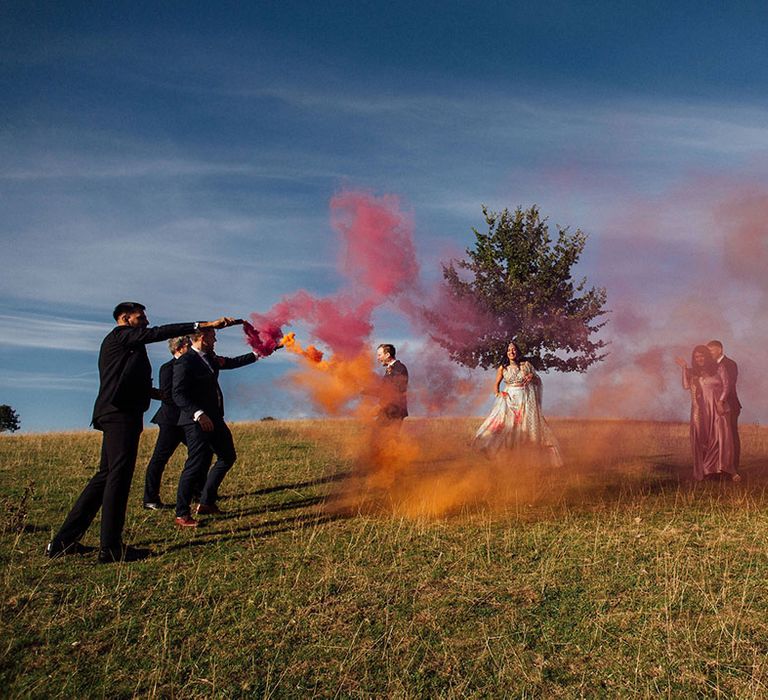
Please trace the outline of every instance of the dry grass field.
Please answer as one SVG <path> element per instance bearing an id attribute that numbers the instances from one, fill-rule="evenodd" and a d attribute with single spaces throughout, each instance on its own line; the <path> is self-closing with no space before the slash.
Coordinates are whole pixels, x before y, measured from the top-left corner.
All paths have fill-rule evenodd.
<path id="1" fill-rule="evenodd" d="M 155 556 L 141 563 L 99 566 L 94 555 L 47 561 L 42 549 L 97 463 L 100 435 L 94 432 L 0 437 L 1 680 L 4 697 L 334 697 L 345 698 L 583 697 L 768 698 L 768 429 L 744 425 L 742 483 L 691 482 L 686 424 L 553 420 L 567 464 L 559 470 L 485 461 L 466 449 L 475 420 L 408 420 L 402 440 L 417 449 L 404 468 L 387 475 L 381 484 L 360 477 L 353 449 L 365 433 L 350 421 L 266 422 L 233 426 L 240 459 L 222 487 L 224 516 L 207 520 L 195 532 L 175 530 L 172 513 L 141 509 L 142 474 L 156 435 L 149 429 L 144 436 L 128 514 L 126 540 L 152 549 Z M 171 502 L 182 459 L 175 457 L 164 480 L 163 499 Z M 97 545 L 98 527 L 93 526 L 84 543 Z"/>

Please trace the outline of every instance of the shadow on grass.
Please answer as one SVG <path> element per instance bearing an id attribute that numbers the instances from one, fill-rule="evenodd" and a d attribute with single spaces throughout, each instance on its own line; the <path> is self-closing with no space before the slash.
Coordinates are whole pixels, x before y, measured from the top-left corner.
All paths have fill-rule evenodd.
<path id="1" fill-rule="evenodd" d="M 250 540 L 265 539 L 283 533 L 297 530 L 322 526 L 337 521 L 347 519 L 346 515 L 314 513 L 316 514 L 301 514 L 280 519 L 261 522 L 233 529 L 203 530 L 202 532 L 198 529 L 194 534 L 194 539 L 171 545 L 162 550 L 155 552 L 154 556 L 158 557 L 170 553 L 216 543 L 227 543 Z M 162 543 L 165 540 L 142 542 L 142 546 Z"/>
<path id="2" fill-rule="evenodd" d="M 287 490 L 295 490 L 342 481 L 350 477 L 352 472 L 340 472 L 335 474 L 322 477 L 312 480 L 263 488 L 255 491 L 221 496 L 219 500 L 233 500 L 248 497 L 266 495 Z"/>
<path id="3" fill-rule="evenodd" d="M 222 516 L 216 518 L 217 521 L 232 519 L 237 519 L 250 516 L 261 515 L 272 512 L 277 512 L 309 507 L 317 505 L 324 501 L 326 497 L 320 496 L 312 496 L 301 499 L 275 504 L 271 504 L 234 511 L 228 511 Z"/>

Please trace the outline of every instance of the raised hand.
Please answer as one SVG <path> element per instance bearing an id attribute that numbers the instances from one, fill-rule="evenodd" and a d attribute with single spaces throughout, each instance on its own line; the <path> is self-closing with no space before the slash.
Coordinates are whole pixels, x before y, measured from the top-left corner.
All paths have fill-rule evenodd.
<path id="1" fill-rule="evenodd" d="M 674 361 L 677 365 L 683 369 L 687 369 L 687 363 L 685 359 L 679 356 L 677 356 Z"/>

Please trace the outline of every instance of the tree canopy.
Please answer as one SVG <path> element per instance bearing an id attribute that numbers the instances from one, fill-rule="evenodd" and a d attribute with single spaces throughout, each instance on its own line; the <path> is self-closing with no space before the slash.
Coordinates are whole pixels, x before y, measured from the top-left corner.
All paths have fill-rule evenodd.
<path id="1" fill-rule="evenodd" d="M 598 287 L 586 288 L 586 278 L 575 282 L 571 272 L 586 246 L 587 236 L 580 229 L 573 233 L 559 225 L 555 241 L 550 235 L 547 220 L 541 217 L 536 205 L 526 210 L 518 207 L 513 213 L 506 209 L 498 213 L 482 208 L 488 229 L 485 233 L 474 229 L 475 247 L 466 251 L 468 258 L 443 264 L 443 276 L 449 292 L 457 302 L 471 302 L 484 318 L 472 343 L 456 343 L 450 335 L 437 339 L 449 352 L 454 360 L 468 367 L 497 367 L 505 355 L 507 344 L 513 339 L 538 369 L 583 372 L 605 357 L 605 341 L 593 337 L 604 324 L 606 289 Z"/>
<path id="2" fill-rule="evenodd" d="M 20 420 L 18 415 L 14 409 L 8 405 L 0 405 L 0 432 L 6 432 L 4 431 L 14 432 L 20 429 Z"/>

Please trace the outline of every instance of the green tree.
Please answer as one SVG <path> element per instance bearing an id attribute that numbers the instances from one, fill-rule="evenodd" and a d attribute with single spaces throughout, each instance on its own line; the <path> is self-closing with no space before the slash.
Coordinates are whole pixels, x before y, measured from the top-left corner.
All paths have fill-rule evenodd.
<path id="1" fill-rule="evenodd" d="M 13 432 L 20 429 L 20 418 L 14 409 L 8 405 L 0 405 L 0 432 L 8 431 Z"/>
<path id="2" fill-rule="evenodd" d="M 546 218 L 542 218 L 536 205 L 524 211 L 519 206 L 512 214 L 507 208 L 498 214 L 482 207 L 488 231 L 482 233 L 473 228 L 476 239 L 474 249 L 467 249 L 468 258 L 443 265 L 443 275 L 450 295 L 458 302 L 470 302 L 484 318 L 475 334 L 473 343 L 456 343 L 450 335 L 436 338 L 449 352 L 454 360 L 468 367 L 496 367 L 505 355 L 508 342 L 515 339 L 522 352 L 540 369 L 583 372 L 606 356 L 601 351 L 607 343 L 592 336 L 607 322 L 598 320 L 605 314 L 606 290 L 602 288 L 585 289 L 586 279 L 575 282 L 570 272 L 583 252 L 588 237 L 581 231 L 571 232 L 558 226 L 557 238 L 553 241 L 550 236 Z"/>

